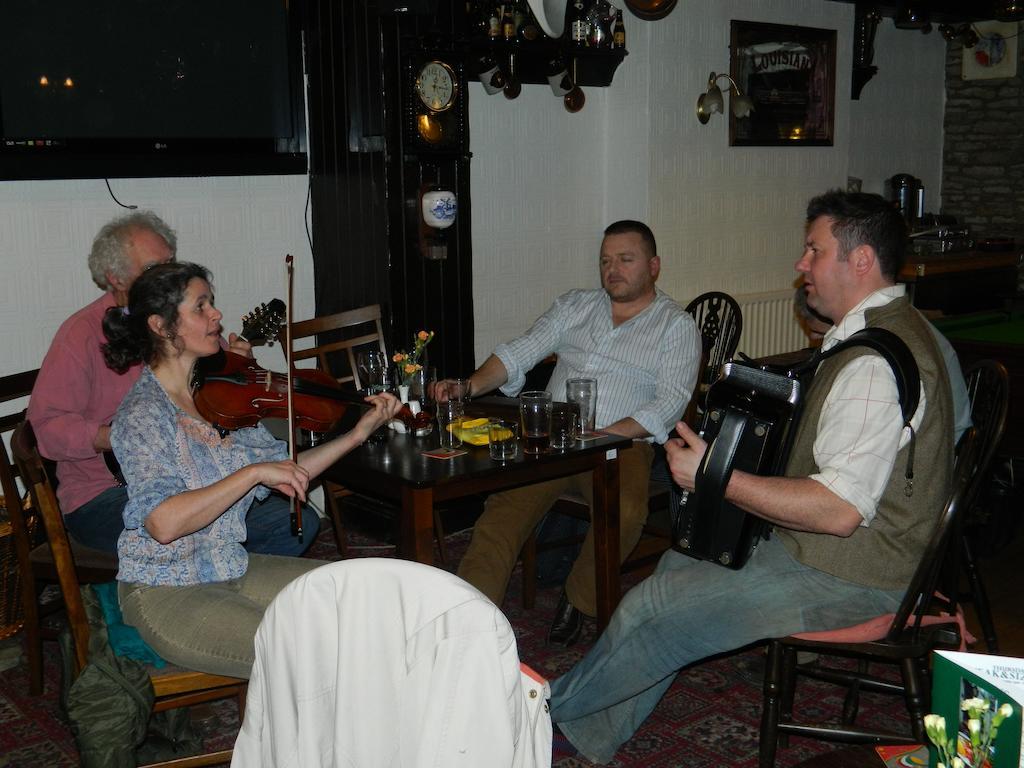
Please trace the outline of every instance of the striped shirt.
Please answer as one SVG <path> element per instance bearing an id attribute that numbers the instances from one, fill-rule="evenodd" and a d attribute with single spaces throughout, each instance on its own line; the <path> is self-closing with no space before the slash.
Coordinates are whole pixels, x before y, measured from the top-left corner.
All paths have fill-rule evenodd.
<path id="1" fill-rule="evenodd" d="M 870 525 L 886 486 L 898 451 L 910 438 L 909 430 L 904 430 L 895 377 L 890 366 L 879 354 L 864 354 L 847 364 L 837 376 L 823 406 L 813 447 L 813 455 L 820 472 L 810 476 L 857 509 L 864 519 L 863 525 Z M 905 294 L 905 285 L 896 285 L 877 290 L 862 301 L 826 334 L 822 347 L 825 351 L 866 327 L 865 311 L 883 306 Z M 922 383 L 919 404 L 910 424 L 916 430 L 920 428 L 926 406 L 925 390 Z"/>
<path id="2" fill-rule="evenodd" d="M 505 395 L 516 395 L 524 385 L 526 373 L 536 364 L 552 353 L 557 354 L 558 360 L 547 388 L 555 400 L 565 401 L 568 378 L 584 377 L 597 379 L 596 427 L 601 429 L 625 417 L 634 418 L 657 442 L 663 443 L 689 401 L 695 384 L 701 357 L 700 335 L 692 317 L 674 301 L 658 289 L 651 304 L 638 314 L 617 326 L 613 325 L 611 300 L 603 289 L 571 291 L 559 297 L 523 336 L 497 347 L 495 354 L 505 366 L 509 377 L 501 390 Z"/>

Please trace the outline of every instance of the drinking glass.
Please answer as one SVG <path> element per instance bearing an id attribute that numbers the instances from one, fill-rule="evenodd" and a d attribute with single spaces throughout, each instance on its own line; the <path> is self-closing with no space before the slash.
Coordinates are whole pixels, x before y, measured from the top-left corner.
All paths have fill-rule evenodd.
<path id="1" fill-rule="evenodd" d="M 422 409 L 428 410 L 428 406 L 431 399 L 430 395 L 433 385 L 436 381 L 436 369 L 432 367 L 424 367 L 413 374 L 410 383 L 410 390 L 409 394 L 410 400 L 415 400 L 419 401 Z"/>
<path id="2" fill-rule="evenodd" d="M 490 458 L 497 461 L 507 461 L 515 459 L 518 450 L 517 439 L 518 426 L 515 422 L 499 419 L 491 418 L 488 425 L 489 450 Z"/>
<path id="3" fill-rule="evenodd" d="M 545 453 L 549 449 L 552 417 L 552 397 L 549 391 L 529 391 L 521 393 L 519 398 L 520 418 L 525 445 L 524 454 L 536 455 Z"/>
<path id="4" fill-rule="evenodd" d="M 384 354 L 379 350 L 370 350 L 360 353 L 357 359 L 357 364 L 364 377 L 363 384 L 366 391 L 372 394 L 383 392 L 388 389 L 389 377 L 389 366 Z"/>
<path id="5" fill-rule="evenodd" d="M 468 399 L 469 391 L 469 379 L 455 378 L 448 380 L 448 396 L 450 400 L 462 401 Z"/>
<path id="6" fill-rule="evenodd" d="M 566 398 L 568 402 L 577 405 L 579 409 L 579 437 L 593 437 L 595 430 L 597 387 L 597 381 L 592 378 L 572 378 L 566 382 Z"/>
<path id="7" fill-rule="evenodd" d="M 574 446 L 577 435 L 578 415 L 579 410 L 574 403 L 557 403 L 553 405 L 551 421 L 552 425 L 550 439 L 551 447 L 558 450 L 564 450 Z"/>
<path id="8" fill-rule="evenodd" d="M 437 404 L 437 417 L 439 429 L 440 447 L 451 449 L 462 447 L 462 440 L 458 432 L 463 419 L 464 409 L 462 402 L 454 399 Z"/>

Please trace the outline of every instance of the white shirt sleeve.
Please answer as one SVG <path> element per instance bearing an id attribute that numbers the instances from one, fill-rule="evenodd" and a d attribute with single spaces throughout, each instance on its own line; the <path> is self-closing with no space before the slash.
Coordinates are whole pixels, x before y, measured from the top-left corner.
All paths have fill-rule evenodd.
<path id="1" fill-rule="evenodd" d="M 904 430 L 895 377 L 888 363 L 879 355 L 867 354 L 856 358 L 845 366 L 837 376 L 823 406 L 813 447 L 813 455 L 819 470 L 812 478 L 855 507 L 864 519 L 863 526 L 870 525 L 889 479 L 897 453 L 910 440 L 909 430 Z M 911 421 L 913 428 L 918 429 L 923 419 L 926 404 L 923 384 L 919 404 Z"/>

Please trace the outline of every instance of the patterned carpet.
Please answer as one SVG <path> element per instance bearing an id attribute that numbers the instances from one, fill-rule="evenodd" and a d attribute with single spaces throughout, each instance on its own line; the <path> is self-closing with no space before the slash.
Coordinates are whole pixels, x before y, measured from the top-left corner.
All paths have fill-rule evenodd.
<path id="1" fill-rule="evenodd" d="M 757 764 L 758 732 L 760 718 L 763 648 L 753 648 L 697 665 L 681 673 L 650 719 L 620 752 L 612 765 L 618 768 L 721 767 L 751 768 Z M 56 643 L 45 643 L 46 692 L 41 697 L 28 696 L 27 663 L 0 673 L 0 768 L 78 765 L 76 747 L 58 705 L 59 674 Z M 539 588 L 535 610 L 523 611 L 520 600 L 520 578 L 515 573 L 504 609 L 516 631 L 521 658 L 550 679 L 566 671 L 583 655 L 593 640 L 594 628 L 588 626 L 582 642 L 569 650 L 547 648 L 544 640 L 559 592 L 557 587 Z M 194 707 L 193 718 L 209 749 L 231 745 L 240 723 L 234 702 L 226 701 Z M 803 684 L 796 706 L 810 715 L 835 719 L 843 704 L 840 690 L 809 680 Z M 900 701 L 886 696 L 863 695 L 859 721 L 904 730 L 906 717 Z M 780 750 L 777 766 L 788 768 L 838 747 L 829 744 L 792 738 L 788 749 Z M 350 556 L 393 556 L 393 547 L 357 534 L 350 537 Z M 308 555 L 323 560 L 339 560 L 330 526 L 326 525 Z M 446 537 L 450 570 L 469 541 L 468 530 Z M 572 768 L 591 765 L 579 757 L 563 757 L 554 764 L 559 768 Z"/>

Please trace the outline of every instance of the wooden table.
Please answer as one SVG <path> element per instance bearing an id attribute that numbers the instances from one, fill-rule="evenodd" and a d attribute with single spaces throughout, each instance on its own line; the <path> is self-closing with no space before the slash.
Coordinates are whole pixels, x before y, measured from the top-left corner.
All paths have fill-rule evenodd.
<path id="1" fill-rule="evenodd" d="M 973 251 L 941 253 L 926 255 L 909 254 L 898 276 L 899 282 L 906 283 L 914 306 L 923 310 L 937 310 L 947 314 L 956 314 L 1001 308 L 1006 299 L 1017 292 L 1018 266 L 1024 253 L 1018 247 L 1013 250 L 997 252 Z"/>
<path id="2" fill-rule="evenodd" d="M 573 448 L 536 457 L 518 456 L 516 460 L 504 463 L 491 461 L 487 446 L 464 445 L 466 453 L 452 459 L 436 459 L 422 455 L 423 451 L 439 447 L 436 427 L 431 435 L 419 438 L 390 431 L 380 440 L 368 442 L 329 468 L 323 477 L 358 492 L 397 503 L 400 507 L 398 552 L 401 557 L 429 564 L 433 564 L 433 508 L 436 503 L 478 493 L 487 493 L 588 471 L 593 471 L 593 513 L 598 621 L 602 628 L 606 625 L 620 597 L 619 568 L 619 477 L 617 452 L 631 447 L 632 439 L 615 436 L 606 436 L 585 443 L 579 442 Z M 475 404 L 471 411 L 489 410 L 485 404 Z"/>

